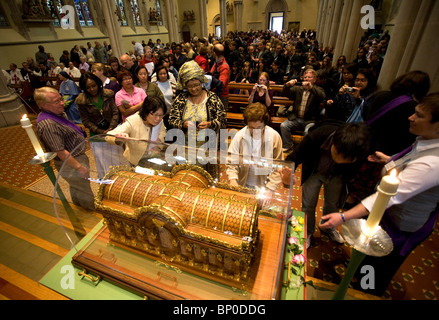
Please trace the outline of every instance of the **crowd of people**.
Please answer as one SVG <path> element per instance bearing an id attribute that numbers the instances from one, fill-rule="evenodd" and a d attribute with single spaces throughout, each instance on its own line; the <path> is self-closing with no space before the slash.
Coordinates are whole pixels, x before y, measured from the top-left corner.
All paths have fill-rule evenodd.
<path id="1" fill-rule="evenodd" d="M 367 216 L 375 196 L 375 187 L 382 175 L 382 171 L 394 166 L 399 170 L 400 192 L 390 202 L 385 215 L 387 232 L 395 237 L 395 252 L 382 264 L 376 264 L 377 271 L 392 264 L 392 271 L 382 278 L 376 294 L 381 295 L 398 267 L 408 255 L 433 229 L 431 222 L 438 214 L 439 180 L 434 172 L 439 164 L 439 93 L 429 94 L 430 82 L 428 74 L 422 71 L 411 71 L 395 79 L 389 91 L 378 90 L 377 81 L 390 39 L 389 34 L 375 32 L 363 38 L 354 61 L 347 61 L 345 56 L 333 57 L 333 47 L 321 48 L 312 29 L 298 33 L 284 32 L 279 34 L 268 31 L 230 33 L 222 42 L 211 36 L 205 40 L 195 37 L 188 43 L 162 44 L 160 40 L 140 43 L 133 41 L 133 48 L 120 57 L 111 56 L 111 46 L 87 43 L 87 48 L 76 46 L 70 52 L 64 51 L 58 62 L 40 46 L 34 60 L 29 57 L 20 71 L 14 63 L 10 67 L 11 81 L 34 81 L 36 101 L 43 111 L 37 119 L 37 132 L 46 150 L 58 153 L 58 161 L 65 159 L 76 143 L 84 140 L 84 132 L 75 124 L 82 123 L 91 135 L 107 133 L 114 137 L 165 141 L 166 131 L 173 128 L 182 129 L 187 139 L 209 128 L 216 132 L 227 127 L 226 113 L 229 106 L 230 82 L 254 84 L 244 94 L 248 95 L 248 105 L 243 114 L 245 125 L 231 141 L 229 151 L 236 153 L 246 152 L 280 160 L 289 160 L 302 165 L 302 209 L 308 217 L 307 248 L 311 245 L 316 226 L 315 213 L 320 188 L 324 186 L 323 218 L 317 226 L 333 240 L 340 243 L 345 241 L 335 228 L 348 219 Z M 229 183 L 250 188 L 266 188 L 272 195 L 280 185 L 289 186 L 294 173 L 285 169 L 278 172 L 267 172 L 263 179 L 255 174 L 254 167 L 245 166 L 227 168 Z M 282 95 L 293 101 L 291 106 L 276 108 L 273 103 L 273 85 L 283 85 Z M 138 165 L 144 155 L 128 143 L 123 155 L 133 165 Z M 79 177 L 87 177 L 83 152 L 79 149 L 78 161 L 69 161 Z M 63 83 L 59 91 L 53 91 L 52 83 L 38 81 L 38 75 L 59 76 Z M 278 131 L 270 127 L 270 118 L 273 114 L 286 117 Z M 292 131 L 303 131 L 303 141 L 294 146 L 291 136 Z M 411 151 L 400 161 L 389 157 L 409 147 Z M 71 144 L 61 144 L 62 136 L 54 131 L 62 127 Z M 111 161 L 100 158 L 100 177 Z M 79 86 L 74 91 L 68 82 L 79 77 Z M 118 142 L 112 138 L 106 141 L 113 145 Z M 67 126 L 64 111 L 71 122 Z M 200 146 L 205 138 L 197 137 Z"/>

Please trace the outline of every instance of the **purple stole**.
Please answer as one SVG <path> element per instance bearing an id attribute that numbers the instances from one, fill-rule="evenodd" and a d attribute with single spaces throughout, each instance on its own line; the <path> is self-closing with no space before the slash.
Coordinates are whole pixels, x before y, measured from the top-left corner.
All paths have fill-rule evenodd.
<path id="1" fill-rule="evenodd" d="M 436 220 L 439 214 L 439 204 L 434 211 L 430 215 L 427 221 L 420 229 L 413 233 L 409 234 L 403 232 L 399 229 L 391 216 L 386 209 L 381 222 L 381 226 L 388 234 L 392 240 L 395 247 L 399 249 L 399 254 L 404 257 L 408 255 L 419 244 L 427 238 L 435 227 Z M 394 161 L 402 157 L 413 149 L 413 144 L 399 153 L 393 156 L 390 160 Z"/>
<path id="2" fill-rule="evenodd" d="M 411 145 L 402 151 L 397 154 L 393 155 L 390 159 L 389 162 L 391 161 L 395 161 L 401 158 L 408 153 L 413 149 L 413 144 Z"/>
<path id="3" fill-rule="evenodd" d="M 402 95 L 392 100 L 385 105 L 381 108 L 373 113 L 371 117 L 366 121 L 364 122 L 368 125 L 369 125 L 382 116 L 399 105 L 413 100 L 410 96 L 406 95 Z"/>
<path id="4" fill-rule="evenodd" d="M 76 131 L 84 137 L 86 137 L 86 133 L 79 127 L 75 124 L 69 120 L 62 116 L 55 115 L 55 114 L 43 111 L 38 116 L 36 122 L 37 123 L 43 120 L 50 119 L 59 123 L 63 125 L 67 126 Z"/>

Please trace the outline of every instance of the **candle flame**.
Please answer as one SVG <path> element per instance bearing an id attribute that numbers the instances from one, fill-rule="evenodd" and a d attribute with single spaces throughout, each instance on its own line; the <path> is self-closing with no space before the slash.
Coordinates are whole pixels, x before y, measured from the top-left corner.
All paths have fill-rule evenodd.
<path id="1" fill-rule="evenodd" d="M 21 119 L 23 120 L 27 119 L 27 114 L 24 114 Z"/>
<path id="2" fill-rule="evenodd" d="M 391 170 L 390 175 L 392 177 L 396 177 L 397 175 L 397 171 L 398 170 L 395 169 Z"/>

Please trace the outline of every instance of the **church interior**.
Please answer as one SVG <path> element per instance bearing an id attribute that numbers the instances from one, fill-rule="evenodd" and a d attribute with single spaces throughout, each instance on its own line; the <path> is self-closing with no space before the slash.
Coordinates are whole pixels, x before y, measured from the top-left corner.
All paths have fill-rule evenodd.
<path id="1" fill-rule="evenodd" d="M 61 300 L 72 299 L 39 282 L 42 278 L 70 253 L 72 246 L 59 222 L 54 207 L 62 211 L 63 204 L 60 199 L 53 201 L 54 189 L 43 166 L 28 163 L 36 153 L 19 121 L 26 112 L 34 126 L 39 110 L 32 96 L 32 84 L 22 85 L 26 80 L 14 80 L 11 72 L 36 58 L 40 46 L 56 63 L 60 63 L 66 50 L 68 54 L 77 47 L 85 54 L 90 47 L 104 46 L 108 57 L 120 58 L 124 54 L 134 55 L 135 44 L 151 45 L 157 59 L 162 52 L 173 50 L 175 44 L 187 44 L 197 51 L 199 39 L 206 43 L 228 43 L 244 34 L 248 44 L 263 33 L 273 52 L 277 38 L 285 48 L 303 37 L 312 40 L 312 49 L 324 55 L 327 50 L 331 51 L 332 65 L 336 66 L 338 57 L 343 56 L 347 62 L 355 61 L 361 45 L 378 48 L 380 64 L 375 76 L 376 90 L 388 90 L 396 78 L 410 71 L 419 70 L 428 74 L 430 81 L 429 93 L 439 91 L 439 36 L 439 2 L 422 0 L 190 0 L 13 0 L 0 2 L 0 66 L 3 72 L 0 84 L 0 203 L 0 300 Z M 395 275 L 383 296 L 379 297 L 349 288 L 345 297 L 354 300 L 437 300 L 439 296 L 439 227 L 436 225 L 429 237 L 411 253 Z M 305 279 L 314 283 L 303 291 L 300 300 L 329 300 L 346 273 L 352 249 L 347 243 L 341 245 L 333 242 L 317 229 L 314 243 L 306 254 Z M 291 196 L 291 210 L 301 211 L 301 186 L 296 185 Z M 101 218 L 100 213 L 93 213 L 87 219 L 86 231 L 90 231 Z M 324 200 L 322 190 L 316 210 L 316 217 L 320 220 Z M 82 208 L 72 205 L 75 212 L 82 217 L 90 214 Z M 232 95 L 229 101 L 229 109 L 235 103 L 242 105 L 241 100 Z M 137 295 L 119 296 L 115 293 L 114 299 L 139 299 Z M 165 282 L 177 281 L 166 273 L 162 273 Z M 234 110 L 228 118 L 229 123 L 235 123 L 232 114 L 242 112 Z M 294 135 L 293 139 L 299 142 L 304 136 Z M 88 292 L 83 299 L 94 299 Z M 162 47 L 153 47 L 160 42 Z M 104 295 L 104 299 L 113 299 Z"/>

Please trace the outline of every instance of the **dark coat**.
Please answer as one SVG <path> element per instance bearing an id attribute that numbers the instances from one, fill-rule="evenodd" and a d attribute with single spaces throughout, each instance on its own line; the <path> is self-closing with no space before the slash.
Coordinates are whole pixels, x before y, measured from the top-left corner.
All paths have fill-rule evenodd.
<path id="1" fill-rule="evenodd" d="M 103 101 L 102 114 L 98 109 L 98 108 L 91 103 L 88 97 L 85 93 L 81 93 L 75 100 L 78 107 L 82 122 L 85 127 L 89 129 L 91 133 L 98 134 L 102 134 L 106 131 L 98 128 L 98 123 L 104 118 L 108 122 L 109 126 L 109 131 L 113 129 L 118 125 L 119 121 L 119 112 L 116 106 L 113 91 L 108 89 L 103 89 Z"/>

